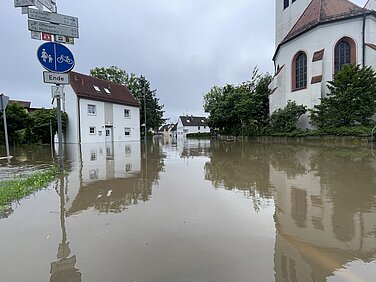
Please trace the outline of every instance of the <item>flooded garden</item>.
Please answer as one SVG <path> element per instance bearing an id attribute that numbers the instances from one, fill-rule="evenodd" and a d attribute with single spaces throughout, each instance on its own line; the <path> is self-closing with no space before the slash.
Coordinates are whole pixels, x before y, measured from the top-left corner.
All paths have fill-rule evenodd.
<path id="1" fill-rule="evenodd" d="M 371 144 L 340 140 L 334 141 L 273 139 L 225 140 L 175 140 L 160 138 L 146 142 L 125 142 L 101 144 L 65 145 L 65 172 L 46 188 L 3 209 L 0 214 L 1 281 L 66 281 L 173 282 L 211 281 L 215 282 L 270 281 L 286 282 L 351 281 L 373 281 L 376 274 L 376 153 Z M 0 162 L 0 180 L 9 179 L 21 173 L 28 173 L 51 166 L 56 156 L 49 146 L 12 148 L 13 157 L 9 164 L 5 159 Z"/>

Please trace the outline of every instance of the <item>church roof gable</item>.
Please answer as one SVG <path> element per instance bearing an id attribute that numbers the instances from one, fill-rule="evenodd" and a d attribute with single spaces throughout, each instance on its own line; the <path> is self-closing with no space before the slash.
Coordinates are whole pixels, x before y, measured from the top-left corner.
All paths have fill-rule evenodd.
<path id="1" fill-rule="evenodd" d="M 306 9 L 298 20 L 284 39 L 282 43 L 300 34 L 314 26 L 320 23 L 329 22 L 329 21 L 347 18 L 364 14 L 369 10 L 362 8 L 347 0 L 312 0 Z"/>

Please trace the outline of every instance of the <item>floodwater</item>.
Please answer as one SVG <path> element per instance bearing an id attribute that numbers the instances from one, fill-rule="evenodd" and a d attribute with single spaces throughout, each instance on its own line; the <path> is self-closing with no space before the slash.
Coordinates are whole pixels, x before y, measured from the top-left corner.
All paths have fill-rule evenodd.
<path id="1" fill-rule="evenodd" d="M 376 156 L 369 144 L 359 146 L 349 142 L 292 141 L 280 140 L 255 140 L 226 142 L 215 140 L 179 140 L 159 139 L 146 144 L 142 142 L 103 144 L 70 145 L 65 148 L 66 174 L 43 190 L 13 205 L 0 216 L 0 281 L 118 282 L 214 282 L 271 281 L 286 282 L 353 281 L 357 282 L 374 281 L 376 274 Z M 0 162 L 0 178 L 4 179 L 22 171 L 28 171 L 52 164 L 49 146 L 15 149 L 11 163 Z"/>

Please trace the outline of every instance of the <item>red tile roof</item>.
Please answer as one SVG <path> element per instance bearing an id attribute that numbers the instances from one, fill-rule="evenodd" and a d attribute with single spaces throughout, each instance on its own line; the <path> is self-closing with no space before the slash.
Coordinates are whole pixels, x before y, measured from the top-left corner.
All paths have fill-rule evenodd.
<path id="1" fill-rule="evenodd" d="M 347 0 L 312 0 L 296 23 L 291 30 L 283 40 L 282 43 L 288 40 L 293 38 L 314 26 L 320 23 L 329 22 L 334 20 L 343 19 L 364 14 L 369 10 L 360 7 Z"/>
<path id="2" fill-rule="evenodd" d="M 90 76 L 82 74 L 75 72 L 70 72 L 70 84 L 74 91 L 78 97 L 90 99 L 99 101 L 108 102 L 125 105 L 140 107 L 140 103 L 134 97 L 126 86 L 111 82 L 103 80 Z M 100 91 L 97 91 L 94 87 L 95 86 Z"/>

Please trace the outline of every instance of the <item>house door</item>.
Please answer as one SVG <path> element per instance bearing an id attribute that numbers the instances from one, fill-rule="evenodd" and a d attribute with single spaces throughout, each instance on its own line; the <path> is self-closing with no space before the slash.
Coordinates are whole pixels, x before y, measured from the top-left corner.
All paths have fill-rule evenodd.
<path id="1" fill-rule="evenodd" d="M 113 128 L 111 127 L 106 127 L 105 130 L 105 142 L 113 142 Z"/>

